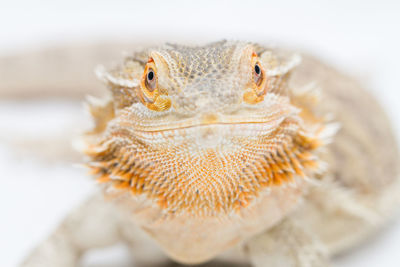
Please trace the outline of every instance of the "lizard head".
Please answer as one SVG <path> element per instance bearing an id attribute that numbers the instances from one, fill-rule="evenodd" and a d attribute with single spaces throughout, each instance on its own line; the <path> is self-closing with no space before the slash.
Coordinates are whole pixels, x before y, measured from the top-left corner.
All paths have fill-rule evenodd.
<path id="1" fill-rule="evenodd" d="M 295 103 L 289 89 L 289 73 L 299 61 L 299 56 L 286 56 L 250 43 L 224 41 L 199 47 L 171 45 L 139 52 L 127 59 L 123 65 L 113 71 L 100 73 L 100 77 L 107 83 L 112 94 L 108 101 L 92 101 L 90 109 L 96 123 L 94 130 L 88 136 L 88 146 L 86 152 L 90 157 L 89 166 L 100 181 L 119 189 L 128 190 L 135 195 L 143 195 L 170 214 L 182 212 L 206 215 L 238 211 L 250 204 L 254 199 L 268 191 L 268 188 L 296 183 L 296 179 L 312 174 L 319 166 L 315 152 L 323 143 L 320 136 L 325 126 L 316 119 L 304 119 L 301 107 Z"/>

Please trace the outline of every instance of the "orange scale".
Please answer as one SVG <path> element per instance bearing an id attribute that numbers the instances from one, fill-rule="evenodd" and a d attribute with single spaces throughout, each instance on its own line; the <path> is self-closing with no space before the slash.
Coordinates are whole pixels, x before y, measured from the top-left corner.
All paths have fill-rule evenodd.
<path id="1" fill-rule="evenodd" d="M 104 168 L 98 167 L 94 167 L 86 166 L 90 168 L 89 172 L 88 170 L 88 175 L 96 175 L 100 174 L 104 172 L 103 169 Z"/>
<path id="2" fill-rule="evenodd" d="M 110 180 L 110 178 L 108 174 L 105 174 L 96 179 L 97 182 L 102 183 L 109 182 Z"/>
<path id="3" fill-rule="evenodd" d="M 304 160 L 303 165 L 305 168 L 316 169 L 318 167 L 318 163 L 317 161 L 309 160 L 310 161 L 305 161 Z"/>
<path id="4" fill-rule="evenodd" d="M 113 182 L 113 187 L 117 189 L 126 189 L 130 188 L 130 186 L 129 182 L 121 182 L 117 181 L 119 182 L 115 181 L 117 182 Z"/>
<path id="5" fill-rule="evenodd" d="M 307 160 L 312 157 L 312 154 L 310 152 L 306 151 L 302 151 L 301 153 L 297 153 L 296 156 L 298 159 L 303 160 Z"/>
<path id="6" fill-rule="evenodd" d="M 274 172 L 275 173 L 281 171 L 281 168 L 277 165 L 279 164 L 273 163 L 275 164 L 270 164 L 270 167 L 273 173 Z"/>

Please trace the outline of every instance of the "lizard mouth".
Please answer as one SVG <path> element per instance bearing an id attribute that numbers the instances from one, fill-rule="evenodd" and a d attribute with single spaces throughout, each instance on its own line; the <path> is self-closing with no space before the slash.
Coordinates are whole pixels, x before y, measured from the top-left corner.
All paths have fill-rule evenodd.
<path id="1" fill-rule="evenodd" d="M 248 121 L 240 121 L 236 122 L 232 121 L 215 121 L 211 122 L 199 121 L 169 125 L 166 127 L 162 127 L 146 129 L 134 129 L 133 132 L 135 139 L 151 147 L 153 142 L 157 142 L 160 146 L 156 146 L 152 149 L 158 150 L 162 147 L 170 147 L 172 152 L 174 147 L 179 151 L 184 147 L 196 154 L 201 156 L 206 151 L 212 151 L 218 153 L 238 153 L 247 147 L 246 142 L 256 142 L 260 139 L 267 139 L 272 138 L 274 134 L 281 125 L 285 123 L 285 117 L 280 117 L 265 121 L 260 122 Z"/>
<path id="2" fill-rule="evenodd" d="M 163 126 L 153 127 L 139 127 L 135 128 L 134 132 L 151 133 L 163 133 L 165 134 L 178 132 L 183 131 L 201 131 L 206 130 L 208 131 L 213 129 L 217 130 L 231 130 L 230 134 L 234 135 L 236 131 L 234 130 L 243 129 L 253 130 L 262 129 L 266 133 L 275 128 L 286 118 L 283 117 L 261 121 L 222 121 L 206 122 L 194 120 L 185 121 Z"/>
<path id="3" fill-rule="evenodd" d="M 158 113 L 156 117 L 147 117 L 142 115 L 142 111 L 135 114 L 136 110 L 128 111 L 135 117 L 127 116 L 128 120 L 119 121 L 120 124 L 130 128 L 137 132 L 153 133 L 162 132 L 166 133 L 183 130 L 213 128 L 224 129 L 232 129 L 231 135 L 235 133 L 235 128 L 243 128 L 268 131 L 277 127 L 285 119 L 289 117 L 295 117 L 300 111 L 292 106 L 278 104 L 273 106 L 260 107 L 256 109 L 241 109 L 231 113 L 226 114 L 222 112 L 205 112 L 193 115 L 189 117 L 185 117 L 176 112 L 171 112 L 160 115 Z M 269 112 L 269 110 L 277 110 L 280 112 Z"/>

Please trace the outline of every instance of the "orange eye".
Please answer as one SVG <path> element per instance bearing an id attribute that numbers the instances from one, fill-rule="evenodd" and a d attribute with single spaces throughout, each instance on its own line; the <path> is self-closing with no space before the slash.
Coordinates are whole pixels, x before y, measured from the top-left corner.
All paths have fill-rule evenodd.
<path id="1" fill-rule="evenodd" d="M 253 71 L 252 69 L 252 76 L 253 82 L 252 80 L 251 88 L 249 88 L 249 91 L 245 92 L 244 97 L 244 101 L 250 104 L 255 104 L 262 101 L 267 91 L 266 84 L 266 79 L 264 70 L 261 65 L 260 61 L 259 61 L 257 56 L 254 52 L 251 59 Z"/>
<path id="2" fill-rule="evenodd" d="M 261 63 L 257 62 L 256 63 L 254 66 L 254 81 L 257 86 L 260 86 L 262 84 L 263 80 L 264 76 L 263 78 L 263 71 L 261 69 L 260 64 Z"/>
<path id="3" fill-rule="evenodd" d="M 265 83 L 266 82 L 264 69 L 262 67 L 257 55 L 254 52 L 252 55 L 252 59 L 253 73 L 253 77 L 254 85 L 253 85 L 257 95 L 260 96 L 266 94 Z"/>
<path id="4" fill-rule="evenodd" d="M 146 64 L 141 83 L 141 89 L 139 93 L 139 97 L 142 98 L 142 102 L 153 103 L 155 103 L 154 102 L 158 95 L 158 90 L 156 90 L 158 86 L 158 83 L 156 73 L 156 67 L 154 62 L 152 58 L 150 58 L 147 64 Z"/>
<path id="5" fill-rule="evenodd" d="M 151 92 L 155 90 L 157 86 L 157 83 L 154 70 L 151 68 L 149 68 L 147 72 L 146 81 L 146 85 L 147 89 Z"/>
<path id="6" fill-rule="evenodd" d="M 148 108 L 155 111 L 161 111 L 169 109 L 171 105 L 171 101 L 167 97 L 167 93 L 160 93 L 158 86 L 157 70 L 153 59 L 151 57 L 145 67 L 141 82 L 141 85 L 138 91 L 138 96 L 141 102 Z"/>

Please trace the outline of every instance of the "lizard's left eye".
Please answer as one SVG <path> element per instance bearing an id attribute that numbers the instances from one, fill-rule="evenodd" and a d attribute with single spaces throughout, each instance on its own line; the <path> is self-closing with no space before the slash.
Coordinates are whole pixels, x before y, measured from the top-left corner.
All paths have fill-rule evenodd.
<path id="1" fill-rule="evenodd" d="M 147 74 L 146 81 L 145 81 L 147 89 L 151 92 L 152 92 L 156 89 L 157 85 L 157 83 L 154 70 L 151 68 L 149 68 L 147 72 Z"/>
<path id="2" fill-rule="evenodd" d="M 257 63 L 254 66 L 254 81 L 257 86 L 260 86 L 262 84 L 264 76 L 263 78 L 263 72 L 262 70 L 259 62 L 255 62 Z"/>
<path id="3" fill-rule="evenodd" d="M 252 79 L 251 86 L 249 90 L 250 91 L 245 92 L 243 97 L 245 102 L 251 104 L 255 104 L 260 102 L 263 101 L 265 95 L 267 91 L 266 84 L 265 70 L 262 67 L 257 55 L 253 52 L 251 59 L 253 71 L 252 69 Z"/>

